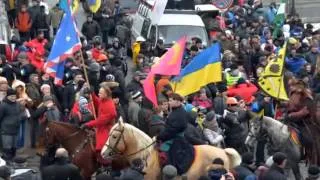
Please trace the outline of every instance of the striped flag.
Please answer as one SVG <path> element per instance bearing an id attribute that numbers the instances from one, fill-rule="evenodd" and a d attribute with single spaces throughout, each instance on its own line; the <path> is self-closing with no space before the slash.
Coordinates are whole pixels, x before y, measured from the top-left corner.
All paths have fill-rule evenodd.
<path id="1" fill-rule="evenodd" d="M 64 67 L 66 58 L 71 56 L 77 51 L 81 49 L 81 45 L 78 33 L 70 10 L 65 13 L 65 14 L 61 22 L 59 29 L 57 33 L 50 53 L 47 61 L 45 64 L 44 68 L 46 73 L 50 74 L 54 79 L 55 77 L 55 84 L 61 85 L 62 83 L 63 78 L 64 74 Z"/>

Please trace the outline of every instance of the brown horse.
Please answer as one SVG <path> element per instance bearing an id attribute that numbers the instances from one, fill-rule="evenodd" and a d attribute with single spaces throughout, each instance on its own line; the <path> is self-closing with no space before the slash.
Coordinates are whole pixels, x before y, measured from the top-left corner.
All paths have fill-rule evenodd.
<path id="1" fill-rule="evenodd" d="M 98 164 L 96 156 L 95 151 L 94 133 L 84 130 L 82 130 L 75 126 L 71 124 L 61 122 L 53 121 L 49 121 L 44 124 L 45 131 L 46 145 L 53 145 L 57 144 L 61 145 L 68 151 L 73 163 L 80 168 L 82 177 L 87 180 L 91 179 L 92 174 L 97 170 Z"/>

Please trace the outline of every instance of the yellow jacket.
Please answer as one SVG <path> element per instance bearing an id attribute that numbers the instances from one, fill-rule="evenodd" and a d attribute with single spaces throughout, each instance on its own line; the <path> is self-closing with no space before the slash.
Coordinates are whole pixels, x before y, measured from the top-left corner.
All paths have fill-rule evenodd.
<path id="1" fill-rule="evenodd" d="M 140 42 L 135 42 L 134 44 L 133 42 L 132 49 L 133 59 L 132 57 L 134 65 L 137 65 L 137 57 L 140 52 Z"/>

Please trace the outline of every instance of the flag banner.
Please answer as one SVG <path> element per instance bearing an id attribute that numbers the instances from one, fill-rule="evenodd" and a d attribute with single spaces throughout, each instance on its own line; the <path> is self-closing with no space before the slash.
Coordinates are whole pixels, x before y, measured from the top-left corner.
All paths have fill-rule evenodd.
<path id="1" fill-rule="evenodd" d="M 49 54 L 47 62 L 45 64 L 44 68 L 46 73 L 50 74 L 51 76 L 55 78 L 55 83 L 58 84 L 62 84 L 63 77 L 64 73 L 64 66 L 66 58 L 72 56 L 77 51 L 81 49 L 81 45 L 78 33 L 72 16 L 70 10 L 64 15 L 59 28 L 55 37 L 50 54 Z"/>
<path id="2" fill-rule="evenodd" d="M 171 84 L 174 91 L 182 96 L 186 96 L 193 93 L 198 91 L 204 86 L 210 83 L 216 82 L 220 82 L 222 79 L 222 69 L 221 64 L 220 45 L 217 43 L 206 49 L 196 56 L 191 62 L 191 63 L 186 66 L 177 77 L 172 80 Z"/>
<path id="3" fill-rule="evenodd" d="M 288 100 L 288 97 L 287 92 L 285 87 L 283 71 L 284 71 L 284 64 L 286 52 L 286 43 L 279 51 L 277 57 L 269 61 L 269 62 L 265 68 L 264 72 L 262 72 L 259 78 L 258 83 L 260 87 L 265 93 L 274 98 L 282 100 Z"/>

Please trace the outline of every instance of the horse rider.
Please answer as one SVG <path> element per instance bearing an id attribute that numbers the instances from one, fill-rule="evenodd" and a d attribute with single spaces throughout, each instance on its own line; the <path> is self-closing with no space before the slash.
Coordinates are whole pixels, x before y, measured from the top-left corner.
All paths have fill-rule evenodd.
<path id="1" fill-rule="evenodd" d="M 157 142 L 159 142 L 160 146 L 159 151 L 160 149 L 160 158 L 162 162 L 159 162 L 163 165 L 168 164 L 177 165 L 173 162 L 167 162 L 172 160 L 173 159 L 169 157 L 176 153 L 171 151 L 175 151 L 181 153 L 181 148 L 185 148 L 184 149 L 186 153 L 188 150 L 187 146 L 192 146 L 185 140 L 184 136 L 184 132 L 187 128 L 189 115 L 185 110 L 183 106 L 183 103 L 184 99 L 178 94 L 174 93 L 170 96 L 169 101 L 169 105 L 171 109 L 171 113 L 170 113 L 166 122 L 164 130 L 157 136 Z M 176 147 L 175 144 L 179 141 L 181 146 Z M 175 167 L 177 168 L 179 173 L 179 167 Z M 181 144 L 183 141 L 182 146 Z M 189 156 L 190 158 L 190 153 Z"/>
<path id="2" fill-rule="evenodd" d="M 287 108 L 287 112 L 285 118 L 286 121 L 294 127 L 300 130 L 301 136 L 301 142 L 305 149 L 305 154 L 306 158 L 311 164 L 315 164 L 320 165 L 320 122 L 317 121 L 316 114 L 316 106 L 315 106 L 311 90 L 307 88 L 306 84 L 302 80 L 296 81 L 294 80 L 290 85 L 290 97 Z"/>

